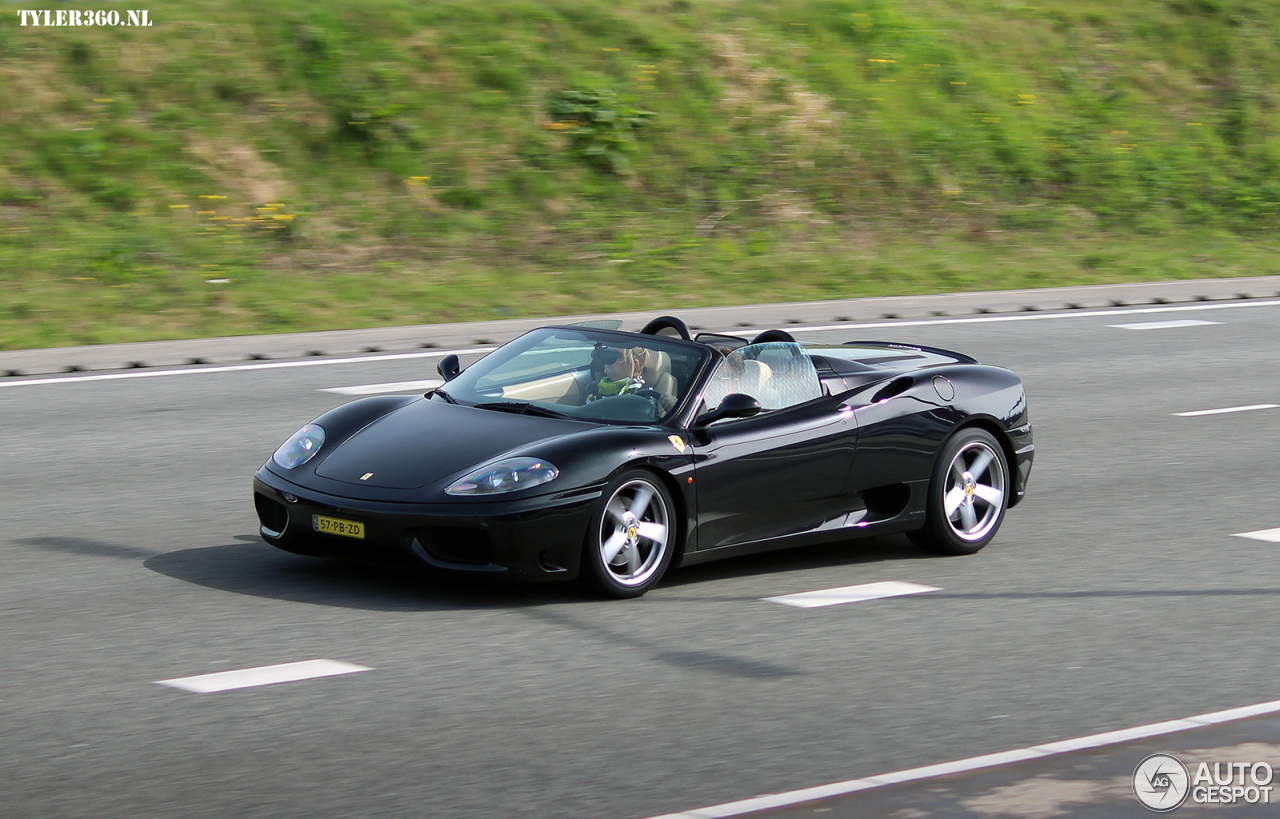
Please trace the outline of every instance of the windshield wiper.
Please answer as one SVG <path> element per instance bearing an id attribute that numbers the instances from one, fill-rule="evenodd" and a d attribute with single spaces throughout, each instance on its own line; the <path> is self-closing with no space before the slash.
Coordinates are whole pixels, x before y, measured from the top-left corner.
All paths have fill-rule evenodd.
<path id="1" fill-rule="evenodd" d="M 533 404 L 515 401 L 507 401 L 505 402 L 492 402 L 475 404 L 474 407 L 482 409 L 510 412 L 518 414 L 533 415 L 554 418 L 567 418 L 565 414 Z"/>
<path id="2" fill-rule="evenodd" d="M 439 396 L 449 403 L 454 404 L 460 403 L 453 397 L 442 389 L 437 387 L 432 393 L 433 396 Z"/>

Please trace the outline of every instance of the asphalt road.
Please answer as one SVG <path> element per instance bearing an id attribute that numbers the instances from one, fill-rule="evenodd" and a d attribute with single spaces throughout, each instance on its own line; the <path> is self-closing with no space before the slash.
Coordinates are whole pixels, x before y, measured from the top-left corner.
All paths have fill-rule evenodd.
<path id="1" fill-rule="evenodd" d="M 1280 408 L 1180 418 L 1180 412 L 1280 402 L 1280 306 L 1244 305 L 1209 311 L 929 323 L 796 333 L 805 340 L 887 339 L 951 347 L 1017 371 L 1027 384 L 1038 450 L 1028 496 L 987 549 L 972 557 L 929 558 L 900 537 L 800 549 L 680 570 L 639 601 L 605 602 L 583 598 L 573 588 L 488 585 L 420 577 L 400 570 L 309 559 L 276 551 L 257 539 L 249 477 L 289 432 L 349 397 L 321 389 L 433 378 L 435 359 L 420 358 L 96 380 L 74 375 L 39 385 L 8 378 L 0 388 L 0 814 L 18 817 L 644 817 L 1278 699 L 1280 545 L 1231 535 L 1280 527 Z M 212 694 L 193 694 L 154 684 L 159 680 L 322 658 L 368 666 L 360 673 Z M 939 592 L 799 610 L 762 600 L 777 595 L 893 579 L 939 587 Z M 1138 330 L 1111 325 L 1190 320 L 1217 323 Z"/>

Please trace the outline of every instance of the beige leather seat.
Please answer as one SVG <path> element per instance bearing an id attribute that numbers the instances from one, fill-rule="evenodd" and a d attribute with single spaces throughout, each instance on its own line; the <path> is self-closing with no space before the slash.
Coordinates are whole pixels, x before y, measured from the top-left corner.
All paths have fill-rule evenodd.
<path id="1" fill-rule="evenodd" d="M 671 373 L 671 363 L 669 354 L 651 349 L 648 352 L 648 363 L 641 372 L 646 385 L 668 398 L 670 404 L 674 405 L 678 392 L 678 386 L 674 377 Z"/>
<path id="2" fill-rule="evenodd" d="M 712 378 L 703 394 L 706 409 L 714 409 L 729 393 L 740 393 L 761 400 L 764 393 L 764 388 L 771 375 L 769 366 L 756 360 L 743 360 L 735 357 L 734 361 L 721 363 L 720 367 Z"/>
<path id="3" fill-rule="evenodd" d="M 764 393 L 764 389 L 772 374 L 770 367 L 761 361 L 748 359 L 743 361 L 744 370 L 740 378 L 736 392 L 742 393 L 761 400 Z"/>
<path id="4" fill-rule="evenodd" d="M 773 342 L 760 345 L 759 362 L 768 368 L 771 374 L 758 397 L 764 409 L 780 409 L 797 405 L 822 396 L 822 390 L 816 370 L 810 358 L 798 344 L 784 342 Z"/>

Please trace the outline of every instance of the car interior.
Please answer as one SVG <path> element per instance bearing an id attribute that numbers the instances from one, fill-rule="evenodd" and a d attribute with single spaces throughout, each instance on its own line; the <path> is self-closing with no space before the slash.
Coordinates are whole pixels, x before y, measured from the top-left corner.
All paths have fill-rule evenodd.
<path id="1" fill-rule="evenodd" d="M 924 348 L 893 349 L 883 344 L 807 349 L 784 330 L 767 330 L 750 339 L 726 334 L 700 333 L 693 338 L 682 321 L 669 316 L 652 320 L 639 335 L 655 336 L 655 342 L 649 345 L 630 334 L 605 339 L 589 330 L 617 330 L 618 321 L 589 322 L 564 328 L 548 328 L 543 336 L 490 361 L 491 365 L 469 385 L 474 394 L 462 396 L 479 404 L 511 403 L 502 409 L 518 410 L 521 403 L 532 403 L 565 417 L 644 424 L 665 417 L 682 399 L 705 356 L 681 346 L 661 343 L 659 337 L 679 338 L 709 348 L 719 360 L 703 392 L 703 410 L 714 409 L 727 395 L 738 393 L 757 399 L 763 412 L 784 409 L 882 379 L 895 369 L 925 363 L 955 362 L 953 355 Z M 643 383 L 635 392 L 601 396 L 598 389 L 606 367 L 619 359 L 623 351 L 640 358 Z"/>

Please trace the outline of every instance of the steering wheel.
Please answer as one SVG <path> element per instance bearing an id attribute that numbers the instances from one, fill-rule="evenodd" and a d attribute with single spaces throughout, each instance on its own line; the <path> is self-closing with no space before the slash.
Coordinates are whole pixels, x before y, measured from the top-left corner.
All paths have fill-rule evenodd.
<path id="1" fill-rule="evenodd" d="M 652 409 L 656 419 L 664 414 L 662 403 L 666 396 L 662 393 L 652 388 L 643 388 L 631 394 L 648 399 L 653 403 Z"/>

